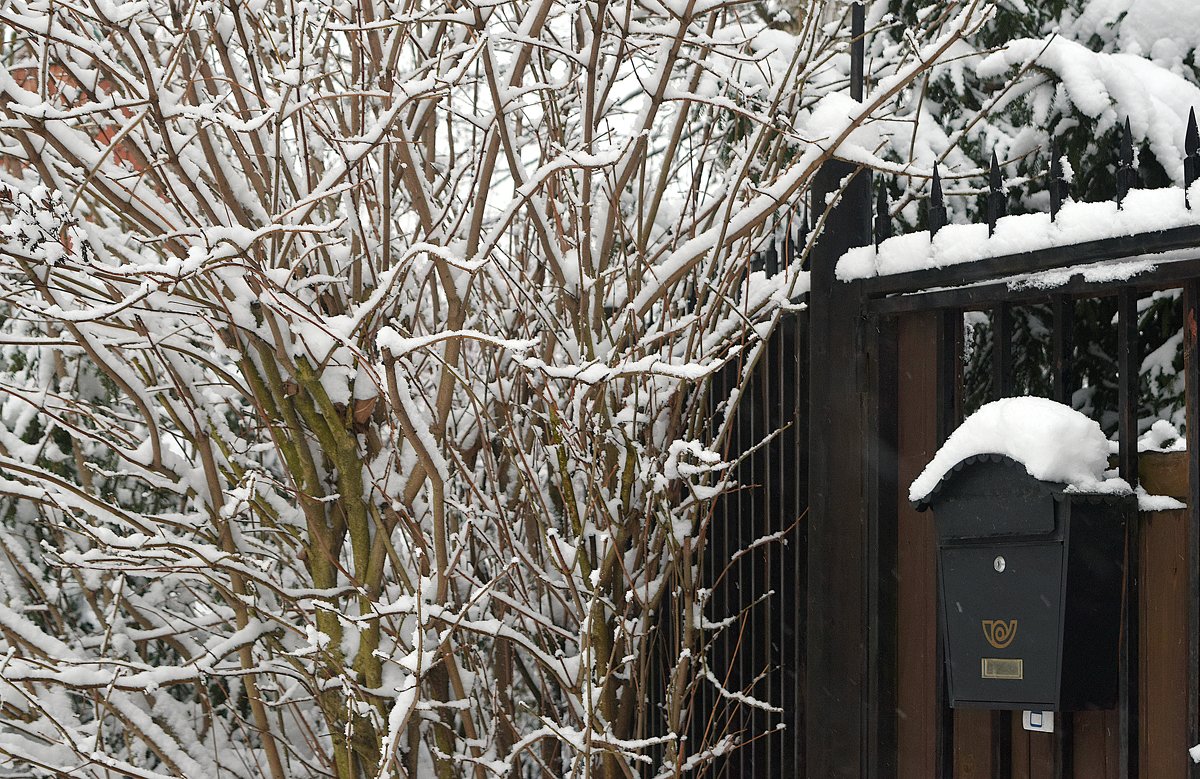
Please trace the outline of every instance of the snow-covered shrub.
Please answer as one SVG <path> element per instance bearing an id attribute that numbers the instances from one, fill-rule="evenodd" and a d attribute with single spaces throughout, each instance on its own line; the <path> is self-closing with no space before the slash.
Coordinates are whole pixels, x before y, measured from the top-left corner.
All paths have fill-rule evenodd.
<path id="1" fill-rule="evenodd" d="M 0 765 L 28 776 L 615 776 L 696 772 L 752 734 L 711 731 L 686 741 L 696 689 L 724 677 L 706 667 L 706 642 L 737 617 L 706 609 L 701 547 L 715 496 L 730 488 L 723 425 L 705 379 L 737 355 L 747 367 L 780 313 L 808 284 L 799 262 L 768 276 L 750 263 L 787 225 L 827 150 L 869 160 L 861 128 L 983 17 L 972 3 L 902 59 L 862 106 L 832 93 L 844 89 L 847 59 L 841 3 L 814 5 L 795 17 L 761 4 L 692 2 L 339 3 L 299 1 L 182 4 L 160 0 L 81 4 L 6 0 L 0 13 L 0 633 Z"/>

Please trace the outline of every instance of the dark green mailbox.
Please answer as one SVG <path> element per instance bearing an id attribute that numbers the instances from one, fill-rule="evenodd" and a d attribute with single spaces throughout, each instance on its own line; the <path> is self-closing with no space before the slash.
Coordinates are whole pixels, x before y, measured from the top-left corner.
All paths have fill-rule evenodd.
<path id="1" fill-rule="evenodd" d="M 926 497 L 916 503 L 918 510 L 933 509 L 937 532 L 940 592 L 951 706 L 1066 711 L 1115 706 L 1118 692 L 1118 660 L 1126 526 L 1136 515 L 1136 498 L 1129 494 L 1082 493 L 1030 476 L 1023 465 L 1003 455 L 976 455 L 959 462 Z"/>

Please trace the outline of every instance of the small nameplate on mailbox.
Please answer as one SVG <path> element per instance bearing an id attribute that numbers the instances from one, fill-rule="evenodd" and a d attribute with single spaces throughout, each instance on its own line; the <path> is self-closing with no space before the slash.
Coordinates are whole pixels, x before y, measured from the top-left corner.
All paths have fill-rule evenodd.
<path id="1" fill-rule="evenodd" d="M 982 671 L 981 676 L 987 679 L 1018 680 L 1023 679 L 1023 660 L 1007 658 L 981 658 Z"/>

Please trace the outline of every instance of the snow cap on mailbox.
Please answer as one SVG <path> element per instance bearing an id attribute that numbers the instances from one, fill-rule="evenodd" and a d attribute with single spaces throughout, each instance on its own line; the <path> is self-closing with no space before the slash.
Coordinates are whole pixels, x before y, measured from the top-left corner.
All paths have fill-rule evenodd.
<path id="1" fill-rule="evenodd" d="M 1040 481 L 1061 484 L 1070 492 L 1091 493 L 1127 493 L 1131 489 L 1124 480 L 1106 475 L 1110 444 L 1099 425 L 1087 416 L 1065 405 L 1044 398 L 1016 397 L 989 402 L 966 419 L 950 436 L 924 470 L 910 485 L 909 500 L 923 509 L 943 479 L 957 467 L 980 456 L 993 455 L 1008 458 L 1020 464 L 1030 476 Z"/>
<path id="2" fill-rule="evenodd" d="M 1071 711 L 1116 705 L 1126 529 L 1136 510 L 1136 500 L 1127 483 L 1107 472 L 1110 443 L 1096 422 L 1060 403 L 1022 396 L 989 403 L 970 417 L 953 433 L 911 487 L 910 496 L 918 510 L 932 509 L 936 534 L 941 609 L 951 706 L 1036 711 Z"/>

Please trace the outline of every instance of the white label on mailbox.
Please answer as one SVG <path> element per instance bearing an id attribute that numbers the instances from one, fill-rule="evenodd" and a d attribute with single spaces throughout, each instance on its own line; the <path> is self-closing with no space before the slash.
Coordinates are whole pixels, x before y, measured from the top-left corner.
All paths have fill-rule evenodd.
<path id="1" fill-rule="evenodd" d="M 1054 715 L 1053 711 L 1023 711 L 1023 725 L 1024 729 L 1037 732 L 1054 733 Z"/>
<path id="2" fill-rule="evenodd" d="M 981 678 L 1005 680 L 1023 680 L 1023 659 L 1003 658 L 981 658 Z"/>

